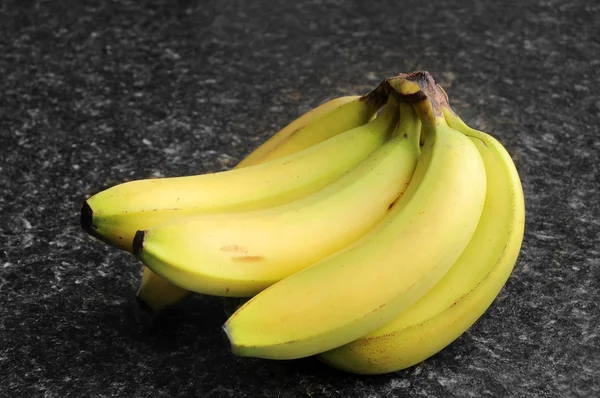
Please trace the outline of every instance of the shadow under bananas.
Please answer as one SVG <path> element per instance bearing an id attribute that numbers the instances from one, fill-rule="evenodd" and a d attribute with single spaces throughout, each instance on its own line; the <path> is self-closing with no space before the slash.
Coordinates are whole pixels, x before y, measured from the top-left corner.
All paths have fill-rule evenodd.
<path id="1" fill-rule="evenodd" d="M 202 355 L 202 349 L 215 348 L 215 344 L 221 349 L 228 349 L 229 344 L 221 329 L 222 324 L 226 321 L 227 317 L 223 309 L 222 298 L 202 295 L 192 294 L 166 310 L 156 315 L 149 314 L 140 308 L 136 308 L 139 317 L 143 319 L 144 323 L 139 337 L 155 350 L 166 351 L 178 350 L 182 347 L 193 345 L 193 349 L 197 350 L 196 355 Z"/>
<path id="2" fill-rule="evenodd" d="M 458 367 L 464 365 L 451 359 L 457 356 L 469 358 L 469 334 L 463 335 L 446 349 L 430 358 L 425 362 L 401 371 L 380 375 L 359 376 L 331 368 L 314 357 L 285 361 L 266 360 L 255 358 L 237 357 L 231 354 L 228 340 L 221 328 L 227 317 L 223 305 L 223 298 L 193 294 L 164 312 L 154 317 L 141 310 L 133 299 L 112 307 L 106 307 L 101 316 L 96 318 L 96 322 L 105 325 L 104 332 L 120 341 L 118 346 L 125 347 L 131 344 L 132 352 L 120 355 L 142 363 L 138 366 L 149 373 L 139 376 L 162 388 L 173 389 L 173 394 L 188 394 L 217 385 L 225 385 L 233 391 L 275 390 L 280 391 L 303 391 L 308 395 L 348 388 L 366 396 L 371 392 L 391 388 L 396 392 L 411 394 L 428 378 L 447 373 L 458 372 Z M 176 380 L 193 380 L 188 386 L 177 385 Z M 449 391 L 440 384 L 438 392 L 442 396 Z M 110 353 L 102 349 L 101 355 Z M 114 362 L 114 358 L 104 358 Z"/>

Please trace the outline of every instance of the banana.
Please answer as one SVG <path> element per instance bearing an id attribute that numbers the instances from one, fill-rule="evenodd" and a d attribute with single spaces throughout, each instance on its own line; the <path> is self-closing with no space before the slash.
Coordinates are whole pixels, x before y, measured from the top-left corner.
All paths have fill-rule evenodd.
<path id="1" fill-rule="evenodd" d="M 426 137 L 414 175 L 406 192 L 377 227 L 354 244 L 271 286 L 252 298 L 229 318 L 223 327 L 231 343 L 233 354 L 275 359 L 293 359 L 317 354 L 351 342 L 381 327 L 418 300 L 442 278 L 464 249 L 474 232 L 482 211 L 486 187 L 485 172 L 482 159 L 472 141 L 446 124 L 440 110 L 423 81 L 431 79 L 428 74 L 418 73 L 389 79 L 387 83 L 395 90 L 402 101 L 412 100 L 421 119 Z"/>
<path id="2" fill-rule="evenodd" d="M 387 98 L 383 89 L 379 87 L 364 96 L 345 96 L 332 99 L 302 115 L 271 137 L 257 148 L 238 164 L 237 169 L 262 163 L 296 153 L 346 131 L 367 123 L 384 104 Z"/>
<path id="3" fill-rule="evenodd" d="M 349 372 L 361 374 L 374 374 L 387 373 L 407 368 L 416 364 L 439 352 L 455 340 L 480 318 L 496 297 L 506 282 L 517 260 L 523 238 L 525 214 L 523 191 L 517 170 L 505 148 L 492 136 L 470 128 L 454 113 L 446 103 L 442 109 L 449 126 L 461 132 L 471 139 L 477 148 L 484 162 L 487 179 L 487 193 L 481 218 L 473 237 L 457 261 L 437 285 L 415 304 L 400 314 L 391 322 L 371 333 L 346 345 L 321 354 L 318 358 L 330 366 Z"/>
<path id="4" fill-rule="evenodd" d="M 385 92 L 381 86 L 365 95 L 361 96 L 345 96 L 332 99 L 320 105 L 299 117 L 270 138 L 253 151 L 234 168 L 237 169 L 263 163 L 299 152 L 343 132 L 366 123 L 374 118 L 378 109 L 383 105 L 386 100 Z M 138 302 L 142 308 L 151 313 L 157 313 L 186 297 L 190 292 L 170 282 L 151 271 L 148 267 L 144 267 L 140 286 L 136 294 Z M 103 240 L 131 252 L 132 239 L 121 240 L 115 232 L 111 233 L 110 229 L 105 229 Z M 146 227 L 153 226 L 145 222 Z"/>
<path id="5" fill-rule="evenodd" d="M 144 265 L 139 287 L 136 293 L 136 299 L 139 307 L 146 312 L 152 315 L 156 315 L 168 307 L 175 304 L 188 296 L 191 292 L 184 289 L 163 278 L 155 273 L 149 268 Z"/>
<path id="6" fill-rule="evenodd" d="M 88 233 L 128 251 L 136 231 L 179 217 L 199 214 L 253 210 L 286 203 L 318 191 L 344 175 L 385 142 L 395 125 L 396 106 L 387 106 L 373 121 L 345 132 L 295 154 L 254 166 L 224 172 L 194 176 L 133 181 L 110 188 L 88 199 L 82 207 L 81 224 Z"/>
<path id="7" fill-rule="evenodd" d="M 250 297 L 282 279 L 346 247 L 364 235 L 383 219 L 407 187 L 412 177 L 420 150 L 419 143 L 421 124 L 410 104 L 401 104 L 400 119 L 393 137 L 348 174 L 318 192 L 288 204 L 254 212 L 197 216 L 177 220 L 138 232 L 133 250 L 149 268 L 175 284 L 191 291 L 219 296 Z"/>
<path id="8" fill-rule="evenodd" d="M 329 101 L 297 119 L 250 154 L 237 168 L 243 168 L 255 163 L 259 164 L 307 149 L 347 130 L 362 125 L 373 116 L 385 101 L 387 97 L 383 89 L 379 87 L 363 97 L 343 97 Z M 169 203 L 150 195 L 146 195 L 151 199 L 145 210 L 153 211 L 134 212 L 126 202 L 136 201 L 139 195 L 148 194 L 139 182 L 133 182 L 115 187 L 92 197 L 82 206 L 81 223 L 85 230 L 104 241 L 123 250 L 132 251 L 131 243 L 136 230 L 158 224 L 161 222 L 193 212 L 234 211 L 238 209 L 214 207 L 212 203 L 208 203 L 210 207 L 204 210 L 200 207 L 188 208 L 182 211 L 177 208 L 178 204 Z M 152 312 L 157 312 L 185 297 L 189 293 L 160 277 L 145 267 L 137 294 L 139 304 Z M 158 185 L 166 195 L 178 193 L 169 191 L 175 181 L 182 179 L 163 179 L 161 180 L 146 180 L 142 185 Z M 306 167 L 310 167 L 310 159 L 305 159 Z M 115 197 L 114 192 L 126 187 L 119 193 Z M 187 177 L 187 181 L 195 179 Z M 196 184 L 195 180 L 189 183 Z"/>
<path id="9" fill-rule="evenodd" d="M 242 168 L 265 162 L 299 152 L 345 131 L 361 125 L 372 119 L 377 111 L 383 104 L 386 98 L 380 86 L 364 96 L 346 96 L 333 99 L 324 103 L 302 115 L 266 141 L 253 151 L 234 168 Z M 149 312 L 156 313 L 186 297 L 190 292 L 174 284 L 152 272 L 148 267 L 144 267 L 141 283 L 136 295 L 140 306 Z M 121 248 L 128 251 L 132 250 L 131 239 L 124 241 L 120 239 Z M 109 230 L 103 239 L 112 242 Z"/>
<path id="10" fill-rule="evenodd" d="M 199 214 L 253 210 L 278 205 L 300 198 L 318 190 L 345 174 L 384 142 L 396 111 L 390 106 L 387 111 L 367 124 L 360 125 L 294 154 L 289 155 L 257 165 L 221 172 L 182 177 L 138 180 L 120 184 L 98 193 L 84 202 L 81 211 L 81 224 L 85 231 L 114 246 L 130 251 L 135 232 L 177 217 Z M 346 117 L 359 121 L 355 116 L 356 107 L 337 107 L 335 114 L 346 108 Z M 370 101 L 361 101 L 362 105 L 371 109 Z M 286 147 L 289 151 L 297 147 L 291 143 Z M 376 93 L 381 93 L 382 89 L 376 89 Z M 288 141 L 293 139 L 290 133 Z M 335 128 L 328 123 L 329 128 Z"/>

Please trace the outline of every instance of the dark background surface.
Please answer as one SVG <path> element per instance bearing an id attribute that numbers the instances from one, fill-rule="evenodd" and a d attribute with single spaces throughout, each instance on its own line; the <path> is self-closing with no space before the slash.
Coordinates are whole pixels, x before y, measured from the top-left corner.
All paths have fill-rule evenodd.
<path id="1" fill-rule="evenodd" d="M 526 1 L 483 6 L 481 1 L 326 2 L 320 1 L 45 1 L 3 0 L 0 11 L 0 397 L 173 397 L 304 397 L 487 396 L 539 397 L 600 396 L 600 172 L 600 79 L 599 4 L 591 1 Z M 154 322 L 136 307 L 135 294 L 140 278 L 140 264 L 132 257 L 87 236 L 77 224 L 81 200 L 111 185 L 131 179 L 192 174 L 230 168 L 260 142 L 300 114 L 331 97 L 368 92 L 384 78 L 418 69 L 427 69 L 445 87 L 457 112 L 471 125 L 494 134 L 510 151 L 520 172 L 526 196 L 527 220 L 523 250 L 510 280 L 490 309 L 471 329 L 441 353 L 409 370 L 377 377 L 358 377 L 331 370 L 313 359 L 278 362 L 233 357 L 219 327 L 225 320 L 220 299 L 194 296 Z"/>

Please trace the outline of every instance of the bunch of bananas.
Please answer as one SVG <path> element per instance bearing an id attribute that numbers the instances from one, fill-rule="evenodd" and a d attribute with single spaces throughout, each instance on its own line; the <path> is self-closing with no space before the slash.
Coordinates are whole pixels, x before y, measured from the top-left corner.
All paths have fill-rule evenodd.
<path id="1" fill-rule="evenodd" d="M 517 259 L 523 238 L 525 214 L 523 192 L 517 170 L 503 146 L 491 136 L 468 127 L 451 109 L 445 92 L 427 72 L 415 72 L 386 79 L 368 95 L 343 97 L 324 103 L 296 120 L 261 145 L 233 170 L 187 177 L 141 180 L 117 185 L 89 198 L 82 206 L 81 221 L 84 230 L 110 244 L 133 253 L 146 265 L 137 298 L 156 313 L 192 292 L 228 297 L 249 298 L 227 320 L 224 327 L 235 355 L 275 359 L 291 359 L 315 355 L 325 363 L 345 371 L 362 374 L 385 373 L 407 368 L 442 350 L 472 325 L 489 307 L 505 283 Z"/>

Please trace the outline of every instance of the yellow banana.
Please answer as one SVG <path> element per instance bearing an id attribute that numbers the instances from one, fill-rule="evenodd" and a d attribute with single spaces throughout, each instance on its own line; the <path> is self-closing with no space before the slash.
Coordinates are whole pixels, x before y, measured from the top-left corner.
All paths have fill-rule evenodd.
<path id="1" fill-rule="evenodd" d="M 487 176 L 487 193 L 481 218 L 473 237 L 465 250 L 450 270 L 431 291 L 385 326 L 353 342 L 320 355 L 319 359 L 333 367 L 350 372 L 362 374 L 373 374 L 386 373 L 404 369 L 422 361 L 442 350 L 468 329 L 489 307 L 504 285 L 512 270 L 518 256 L 523 238 L 525 214 L 523 193 L 518 173 L 509 155 L 501 144 L 490 135 L 470 128 L 445 104 L 443 111 L 449 125 L 469 137 L 476 146 L 484 162 Z"/>
<path id="2" fill-rule="evenodd" d="M 299 152 L 343 132 L 366 123 L 374 118 L 378 109 L 383 105 L 386 100 L 385 90 L 380 87 L 363 96 L 345 96 L 332 99 L 320 105 L 299 117 L 252 151 L 249 155 L 233 168 L 241 168 L 263 163 Z M 190 292 L 174 284 L 152 272 L 148 267 L 144 267 L 141 282 L 136 295 L 139 305 L 149 312 L 156 313 L 186 297 Z M 131 251 L 131 238 L 125 242 L 114 234 L 111 239 L 110 231 L 106 231 L 104 240 L 110 242 L 117 240 L 122 249 Z"/>
<path id="3" fill-rule="evenodd" d="M 156 274 L 149 268 L 144 265 L 139 287 L 136 293 L 136 299 L 140 308 L 150 314 L 158 314 L 166 308 L 180 301 L 186 297 L 191 293 Z"/>
<path id="4" fill-rule="evenodd" d="M 473 234 L 482 210 L 486 186 L 484 165 L 475 145 L 464 135 L 447 126 L 439 108 L 427 99 L 427 92 L 420 91 L 421 75 L 405 75 L 389 80 L 389 84 L 399 92 L 401 100 L 420 100 L 415 106 L 423 124 L 426 137 L 415 173 L 406 192 L 382 222 L 358 242 L 271 286 L 252 298 L 229 318 L 223 327 L 232 345 L 233 354 L 276 359 L 292 359 L 320 353 L 348 343 L 367 334 L 389 322 L 399 313 L 413 304 L 438 282 L 462 252 Z"/>
<path id="5" fill-rule="evenodd" d="M 399 125 L 391 139 L 350 172 L 327 187 L 313 194 L 288 204 L 254 212 L 200 216 L 181 219 L 138 232 L 133 250 L 144 263 L 155 272 L 185 289 L 206 294 L 237 297 L 250 297 L 282 279 L 349 245 L 361 237 L 382 220 L 407 187 L 413 174 L 419 152 L 420 122 L 410 104 L 401 104 Z"/>
<path id="6" fill-rule="evenodd" d="M 362 96 L 346 96 L 333 99 L 304 114 L 289 124 L 258 147 L 236 166 L 240 168 L 262 163 L 296 153 L 344 132 L 364 124 L 371 120 L 377 111 L 386 102 L 387 96 L 381 86 L 366 95 Z"/>
<path id="7" fill-rule="evenodd" d="M 349 171 L 385 141 L 393 116 L 396 112 L 395 106 L 387 106 L 388 110 L 371 122 L 337 135 L 302 151 L 262 164 L 228 171 L 191 176 L 140 180 L 123 183 L 103 191 L 89 198 L 82 206 L 81 224 L 89 233 L 118 247 L 129 249 L 135 232 L 177 217 L 199 214 L 253 210 L 283 204 L 310 194 L 328 185 Z"/>

